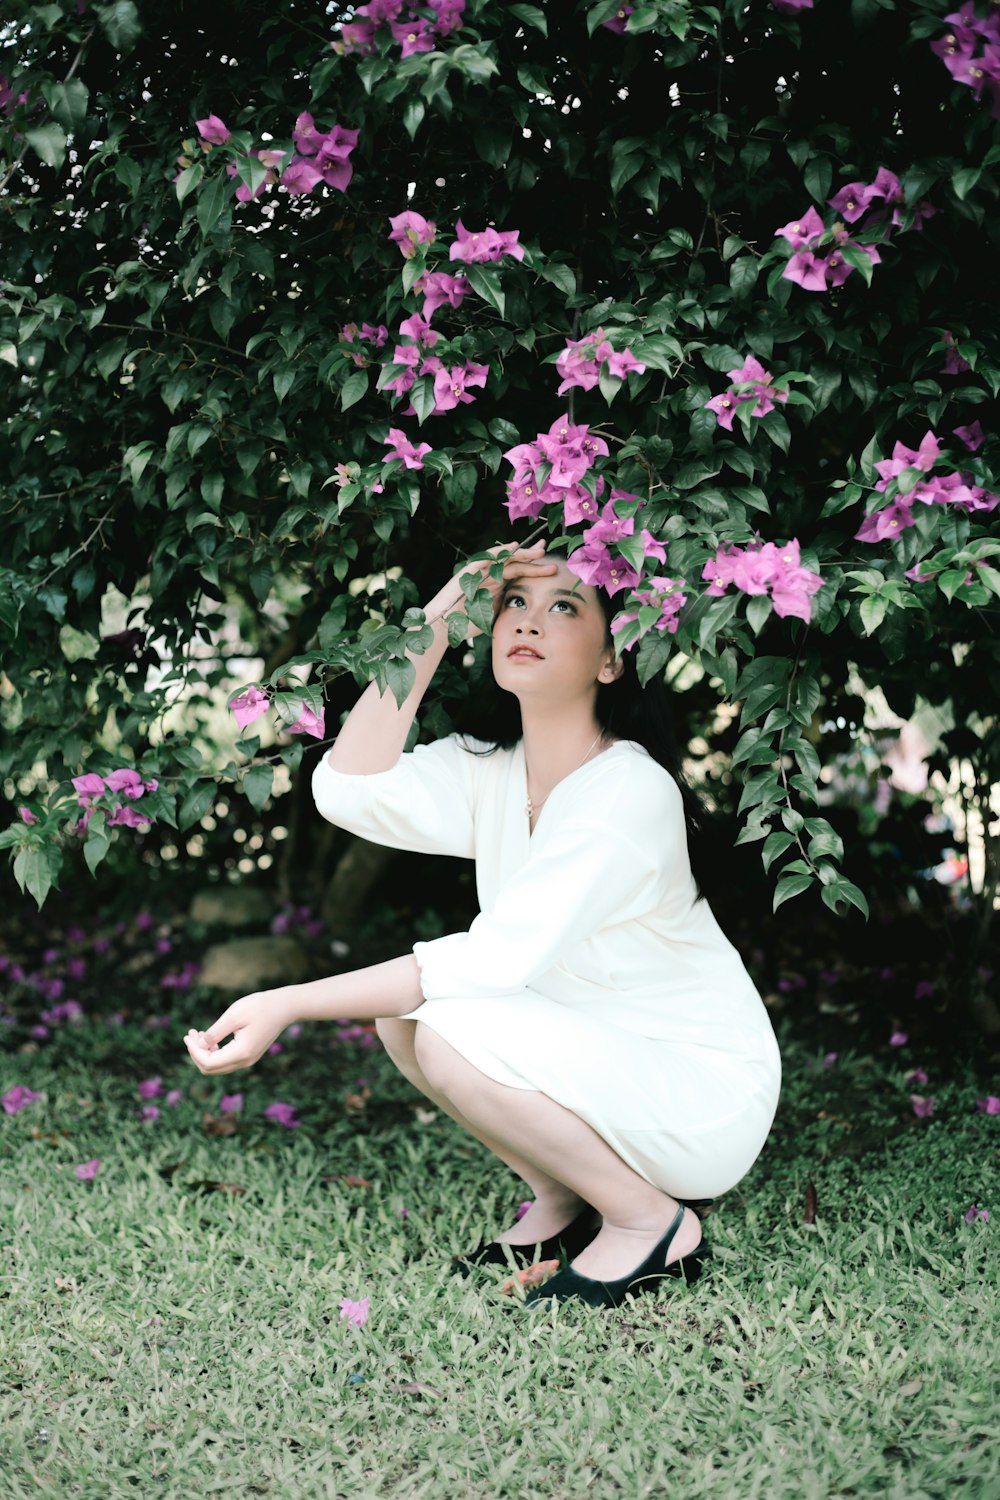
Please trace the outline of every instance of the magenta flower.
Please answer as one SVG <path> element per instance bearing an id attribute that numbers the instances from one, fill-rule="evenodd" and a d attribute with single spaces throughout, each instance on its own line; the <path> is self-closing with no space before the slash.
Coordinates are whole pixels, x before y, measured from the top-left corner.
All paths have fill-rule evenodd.
<path id="1" fill-rule="evenodd" d="M 946 349 L 945 363 L 941 368 L 941 373 L 958 374 L 966 372 L 971 368 L 968 362 L 958 351 L 955 338 L 950 330 L 943 330 L 942 339 Z"/>
<path id="2" fill-rule="evenodd" d="M 458 307 L 468 291 L 468 282 L 462 277 L 453 276 L 443 272 L 425 272 L 414 284 L 414 290 L 424 293 L 424 300 L 422 315 L 425 320 L 429 319 L 438 308 L 446 304 L 454 308 Z"/>
<path id="3" fill-rule="evenodd" d="M 18 813 L 22 822 L 27 825 L 37 824 L 40 820 L 39 818 L 27 805 L 20 805 L 18 808 Z"/>
<path id="4" fill-rule="evenodd" d="M 832 1051 L 825 1054 L 821 1061 L 821 1067 L 825 1070 L 831 1069 L 836 1065 L 839 1055 L 836 1051 Z"/>
<path id="5" fill-rule="evenodd" d="M 825 233 L 825 225 L 814 208 L 810 207 L 800 219 L 791 221 L 775 231 L 775 236 L 785 238 L 796 251 L 814 242 Z"/>
<path id="6" fill-rule="evenodd" d="M 412 211 L 405 211 L 395 216 L 390 216 L 391 232 L 388 237 L 393 242 L 397 244 L 404 258 L 410 259 L 415 256 L 419 247 L 433 242 L 437 233 L 435 223 Z"/>
<path id="7" fill-rule="evenodd" d="M 919 1118 L 931 1118 L 935 1112 L 935 1101 L 934 1097 L 928 1097 L 911 1094 L 910 1099 L 914 1115 Z"/>
<path id="8" fill-rule="evenodd" d="M 454 408 L 460 403 L 471 404 L 475 398 L 468 393 L 468 387 L 484 387 L 489 373 L 489 365 L 478 365 L 466 360 L 465 366 L 439 370 L 434 377 L 435 414 Z"/>
<path id="9" fill-rule="evenodd" d="M 302 703 L 297 717 L 293 722 L 286 725 L 286 732 L 290 734 L 307 734 L 318 739 L 323 739 L 325 732 L 325 714 L 322 708 L 318 714 L 306 704 Z"/>
<path id="10" fill-rule="evenodd" d="M 904 1080 L 907 1084 L 915 1084 L 923 1086 L 929 1082 L 929 1076 L 923 1067 L 918 1067 L 906 1072 Z"/>
<path id="11" fill-rule="evenodd" d="M 970 424 L 953 429 L 953 433 L 962 441 L 969 451 L 976 452 L 985 440 L 985 435 L 980 422 L 977 420 Z"/>
<path id="12" fill-rule="evenodd" d="M 236 1093 L 232 1095 L 223 1095 L 219 1102 L 218 1109 L 221 1114 L 234 1114 L 242 1112 L 244 1104 L 244 1095 L 241 1093 Z"/>
<path id="13" fill-rule="evenodd" d="M 361 1328 L 367 1320 L 369 1315 L 369 1299 L 365 1297 L 356 1302 L 349 1298 L 345 1298 L 339 1303 L 341 1319 L 347 1319 L 350 1325 L 357 1328 Z"/>
<path id="14" fill-rule="evenodd" d="M 613 376 L 623 379 L 630 373 L 643 374 L 646 369 L 645 364 L 636 359 L 631 350 L 627 348 L 619 352 L 612 352 L 607 360 L 608 372 Z"/>
<path id="15" fill-rule="evenodd" d="M 340 30 L 340 41 L 333 44 L 335 50 L 344 55 L 356 52 L 362 55 L 370 54 L 374 49 L 374 40 L 377 29 L 374 23 L 367 19 L 356 20 L 342 23 Z"/>
<path id="16" fill-rule="evenodd" d="M 628 18 L 634 11 L 635 7 L 623 5 L 612 17 L 601 23 L 603 28 L 618 34 L 623 34 L 626 30 Z"/>
<path id="17" fill-rule="evenodd" d="M 336 124 L 327 132 L 317 130 L 312 114 L 303 111 L 297 118 L 293 131 L 293 141 L 297 154 L 282 174 L 281 183 L 294 194 L 308 193 L 321 181 L 340 191 L 345 191 L 353 174 L 353 168 L 348 160 L 357 143 L 359 132 Z"/>
<path id="18" fill-rule="evenodd" d="M 988 1095 L 983 1099 L 976 1101 L 976 1110 L 987 1115 L 1000 1115 L 1000 1097 Z"/>
<path id="19" fill-rule="evenodd" d="M 183 1098 L 183 1090 L 175 1089 L 168 1092 L 165 1097 L 165 1104 L 171 1108 L 175 1108 L 179 1105 Z"/>
<path id="20" fill-rule="evenodd" d="M 814 0 L 772 0 L 773 7 L 780 12 L 794 15 L 801 11 L 813 8 Z"/>
<path id="21" fill-rule="evenodd" d="M 385 457 L 385 462 L 400 460 L 407 470 L 423 469 L 423 457 L 433 451 L 429 443 L 421 443 L 415 447 L 407 438 L 402 430 L 390 427 L 387 438 L 383 442 L 389 445 L 390 450 Z"/>
<path id="22" fill-rule="evenodd" d="M 684 580 L 665 577 L 652 577 L 643 588 L 634 590 L 626 602 L 634 608 L 619 613 L 611 623 L 611 635 L 617 635 L 630 623 L 640 620 L 640 610 L 648 606 L 660 610 L 658 617 L 653 619 L 650 628 L 675 635 L 679 625 L 678 615 L 686 600 L 686 596 L 683 592 Z M 624 649 L 630 649 L 637 643 L 633 639 Z"/>
<path id="23" fill-rule="evenodd" d="M 242 731 L 267 711 L 270 699 L 256 687 L 251 687 L 229 701 L 228 707 Z"/>
<path id="24" fill-rule="evenodd" d="M 158 1076 L 140 1082 L 137 1087 L 137 1092 L 140 1098 L 148 1100 L 158 1097 L 162 1094 L 163 1090 L 162 1079 Z"/>
<path id="25" fill-rule="evenodd" d="M 437 343 L 440 336 L 423 317 L 415 313 L 401 323 L 399 329 L 400 334 L 413 340 L 415 344 L 422 348 L 431 348 Z"/>
<path id="26" fill-rule="evenodd" d="M 77 1179 L 83 1181 L 92 1180 L 96 1177 L 101 1165 L 101 1160 L 95 1158 L 87 1161 L 76 1166 L 74 1170 L 74 1174 Z"/>
<path id="27" fill-rule="evenodd" d="M 32 1103 L 43 1097 L 41 1093 L 37 1093 L 26 1086 L 18 1084 L 12 1087 L 0 1102 L 8 1115 L 15 1115 Z"/>
<path id="28" fill-rule="evenodd" d="M 103 778 L 94 773 L 89 773 L 72 778 L 72 785 L 77 792 L 80 805 L 84 806 L 88 805 L 87 799 L 102 795 L 105 789 Z"/>
<path id="29" fill-rule="evenodd" d="M 605 544 L 598 542 L 588 544 L 586 532 L 584 545 L 573 552 L 567 561 L 567 567 L 590 586 L 603 587 L 612 596 L 621 590 L 634 588 L 639 580 L 639 574 L 631 564 L 624 559 L 611 553 Z"/>
<path id="30" fill-rule="evenodd" d="M 534 1204 L 534 1200 L 523 1200 L 518 1206 L 515 1212 L 515 1222 L 518 1222 L 528 1211 Z"/>
<path id="31" fill-rule="evenodd" d="M 266 1118 L 289 1129 L 298 1128 L 301 1122 L 295 1119 L 295 1107 L 283 1102 L 277 1101 L 266 1107 L 263 1113 Z"/>
<path id="32" fill-rule="evenodd" d="M 855 534 L 855 539 L 874 542 L 893 538 L 916 523 L 910 508 L 903 500 L 897 500 L 888 506 L 869 515 Z"/>
<path id="33" fill-rule="evenodd" d="M 435 42 L 435 28 L 432 22 L 423 18 L 412 18 L 404 22 L 390 20 L 389 29 L 393 38 L 401 47 L 401 57 L 404 59 L 417 53 L 433 51 Z"/>
<path id="34" fill-rule="evenodd" d="M 737 407 L 750 398 L 738 396 L 729 390 L 705 402 L 705 408 L 714 412 L 717 418 L 718 424 L 726 430 L 731 432 L 733 421 Z"/>
<path id="35" fill-rule="evenodd" d="M 901 1047 L 908 1044 L 908 1034 L 898 1029 L 893 1031 L 889 1039 L 888 1045 L 892 1047 Z"/>
<path id="36" fill-rule="evenodd" d="M 965 1223 L 970 1224 L 978 1220 L 988 1222 L 990 1217 L 988 1209 L 979 1209 L 974 1202 L 966 1212 L 963 1217 Z"/>
<path id="37" fill-rule="evenodd" d="M 225 145 L 231 138 L 231 133 L 222 120 L 213 113 L 204 119 L 196 121 L 196 128 L 202 140 L 209 145 Z"/>
<path id="38" fill-rule="evenodd" d="M 808 250 L 800 249 L 791 256 L 781 273 L 782 277 L 799 285 L 806 291 L 825 291 L 827 287 L 828 263 L 825 259 L 819 258 Z"/>
<path id="39" fill-rule="evenodd" d="M 795 538 L 780 547 L 770 543 L 739 549 L 731 543 L 723 543 L 715 556 L 704 565 L 701 577 L 709 584 L 705 592 L 712 597 L 722 596 L 730 584 L 751 595 L 770 593 L 775 612 L 779 617 L 796 616 L 808 622 L 811 618 L 811 597 L 823 586 L 821 576 L 801 566 L 799 544 Z"/>
<path id="40" fill-rule="evenodd" d="M 139 1113 L 141 1119 L 145 1122 L 150 1122 L 154 1121 L 160 1117 L 160 1109 L 155 1105 L 149 1104 L 142 1107 Z"/>
<path id="41" fill-rule="evenodd" d="M 449 249 L 449 259 L 473 263 L 484 263 L 498 260 L 506 254 L 520 261 L 524 256 L 524 248 L 518 243 L 519 231 L 498 231 L 490 227 L 480 231 L 467 231 L 460 219 L 456 224 L 456 239 Z"/>

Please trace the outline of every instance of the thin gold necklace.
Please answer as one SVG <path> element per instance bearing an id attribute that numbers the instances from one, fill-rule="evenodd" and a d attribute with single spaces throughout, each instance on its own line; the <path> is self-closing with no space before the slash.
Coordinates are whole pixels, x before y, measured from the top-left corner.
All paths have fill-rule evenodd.
<path id="1" fill-rule="evenodd" d="M 543 807 L 552 791 L 537 803 L 533 802 L 530 792 L 527 788 L 527 764 L 526 767 L 526 783 L 527 799 L 525 807 L 525 812 L 529 820 Z M 601 730 L 589 747 L 583 758 L 573 770 L 568 775 L 573 773 L 584 765 L 603 736 L 604 731 Z"/>

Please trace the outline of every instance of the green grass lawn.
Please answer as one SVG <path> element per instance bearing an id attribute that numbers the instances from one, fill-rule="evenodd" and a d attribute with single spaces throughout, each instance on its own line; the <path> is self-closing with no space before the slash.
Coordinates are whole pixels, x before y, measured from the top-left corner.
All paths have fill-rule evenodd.
<path id="1" fill-rule="evenodd" d="M 2 1280 L 0 1300 L 0 1490 L 3 1500 L 140 1497 L 484 1497 L 685 1496 L 685 1500 L 875 1496 L 901 1500 L 1000 1496 L 998 1365 L 1000 1118 L 975 1111 L 986 1089 L 969 1069 L 883 1048 L 877 1057 L 844 1054 L 828 1069 L 786 1037 L 786 1088 L 771 1143 L 751 1175 L 708 1216 L 715 1257 L 704 1280 L 602 1312 L 580 1306 L 532 1313 L 500 1290 L 500 1271 L 465 1282 L 450 1273 L 450 1256 L 503 1224 L 523 1191 L 443 1117 L 430 1117 L 380 1052 L 316 1027 L 250 1072 L 211 1082 L 189 1068 L 178 1037 L 217 1008 L 188 994 L 169 1029 L 84 1021 L 26 1052 L 21 1041 L 0 1055 L 0 1095 L 19 1083 L 43 1096 L 0 1121 Z M 935 1116 L 915 1118 L 904 1073 L 918 1061 L 929 1069 Z M 139 1080 L 160 1075 L 159 1118 L 140 1121 Z M 302 1126 L 286 1129 L 262 1114 L 276 1100 L 295 1105 Z M 369 1298 L 363 1328 L 340 1317 L 340 1301 Z M 220 1115 L 222 1094 L 243 1092 L 241 1113 Z M 993 1221 L 964 1221 L 971 1204 L 993 1210 Z M 77 1180 L 75 1166 L 98 1157 L 94 1180 Z"/>

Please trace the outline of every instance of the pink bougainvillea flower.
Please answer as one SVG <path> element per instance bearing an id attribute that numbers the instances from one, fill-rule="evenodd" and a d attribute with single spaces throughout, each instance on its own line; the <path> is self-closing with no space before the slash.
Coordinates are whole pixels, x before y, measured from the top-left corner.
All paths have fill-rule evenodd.
<path id="1" fill-rule="evenodd" d="M 387 438 L 382 441 L 390 446 L 390 450 L 386 455 L 384 461 L 400 460 L 407 470 L 423 469 L 423 457 L 433 451 L 429 443 L 421 443 L 415 447 L 408 439 L 402 430 L 390 427 Z"/>
<path id="2" fill-rule="evenodd" d="M 266 1118 L 289 1129 L 298 1128 L 301 1122 L 295 1119 L 295 1107 L 283 1102 L 276 1101 L 265 1108 L 263 1113 Z"/>
<path id="3" fill-rule="evenodd" d="M 976 1110 L 987 1115 L 1000 1115 L 1000 1097 L 988 1095 L 984 1098 L 976 1101 Z"/>
<path id="4" fill-rule="evenodd" d="M 791 256 L 781 273 L 782 277 L 799 285 L 806 291 L 826 291 L 829 270 L 828 263 L 824 258 L 815 256 L 811 251 L 800 249 Z"/>
<path id="5" fill-rule="evenodd" d="M 183 1090 L 175 1089 L 169 1091 L 165 1097 L 165 1104 L 171 1108 L 175 1108 L 183 1101 Z"/>
<path id="6" fill-rule="evenodd" d="M 417 213 L 409 210 L 389 218 L 391 229 L 388 239 L 397 244 L 404 258 L 410 259 L 415 256 L 419 247 L 433 242 L 437 233 L 435 223 L 427 220 Z"/>
<path id="7" fill-rule="evenodd" d="M 435 24 L 438 37 L 445 36 L 456 30 L 461 28 L 466 0 L 428 0 L 428 8 L 435 12 L 436 20 Z"/>
<path id="8" fill-rule="evenodd" d="M 839 1054 L 834 1051 L 825 1054 L 821 1061 L 821 1066 L 824 1070 L 828 1070 L 834 1067 L 838 1060 Z"/>
<path id="9" fill-rule="evenodd" d="M 77 1179 L 83 1181 L 92 1180 L 96 1177 L 101 1165 L 101 1160 L 96 1158 L 77 1165 L 74 1169 L 74 1174 Z"/>
<path id="10" fill-rule="evenodd" d="M 970 1224 L 979 1220 L 989 1222 L 989 1211 L 985 1209 L 979 1209 L 974 1202 L 966 1212 L 963 1217 L 966 1224 Z"/>
<path id="11" fill-rule="evenodd" d="M 374 50 L 374 40 L 377 28 L 373 21 L 363 18 L 342 23 L 340 30 L 340 40 L 332 44 L 334 50 L 343 55 L 347 55 L 356 52 L 365 56 Z"/>
<path id="12" fill-rule="evenodd" d="M 651 578 L 643 588 L 634 590 L 626 603 L 634 607 L 621 613 L 612 621 L 611 628 L 612 635 L 619 634 L 629 623 L 639 619 L 639 612 L 642 607 L 650 606 L 660 609 L 659 617 L 653 620 L 651 628 L 672 634 L 676 633 L 679 625 L 678 614 L 687 600 L 683 590 L 685 580 L 659 576 Z M 630 649 L 637 643 L 633 641 L 624 649 Z"/>
<path id="13" fill-rule="evenodd" d="M 855 535 L 855 539 L 871 542 L 876 542 L 893 538 L 916 523 L 911 509 L 903 500 L 898 500 L 883 508 L 874 512 L 866 518 Z"/>
<path id="14" fill-rule="evenodd" d="M 267 711 L 270 699 L 256 687 L 250 687 L 229 701 L 228 706 L 241 730 L 247 727 Z"/>
<path id="15" fill-rule="evenodd" d="M 121 768 L 110 773 L 104 780 L 105 785 L 110 792 L 121 792 L 129 799 L 137 799 L 141 797 L 146 789 L 144 781 L 137 772 L 129 768 Z"/>
<path id="16" fill-rule="evenodd" d="M 928 1118 L 933 1117 L 935 1110 L 935 1097 L 922 1096 L 911 1093 L 910 1100 L 914 1115 L 919 1118 Z"/>
<path id="17" fill-rule="evenodd" d="M 825 233 L 825 225 L 814 207 L 810 207 L 802 217 L 792 221 L 776 230 L 774 235 L 785 239 L 797 250 L 813 242 Z"/>
<path id="18" fill-rule="evenodd" d="M 628 18 L 634 13 L 635 7 L 624 5 L 617 10 L 616 14 L 600 24 L 603 28 L 618 34 L 625 34 Z"/>
<path id="19" fill-rule="evenodd" d="M 286 732 L 290 734 L 307 734 L 318 739 L 323 739 L 325 732 L 325 714 L 322 708 L 318 714 L 303 702 L 298 716 L 295 721 L 285 726 Z"/>
<path id="20" fill-rule="evenodd" d="M 316 164 L 305 157 L 294 156 L 282 175 L 281 184 L 293 195 L 307 195 L 322 179 L 322 174 Z"/>
<path id="21" fill-rule="evenodd" d="M 241 1093 L 236 1093 L 232 1095 L 223 1095 L 219 1102 L 218 1109 L 221 1114 L 233 1114 L 242 1112 L 244 1104 L 244 1095 Z"/>
<path id="22" fill-rule="evenodd" d="M 718 425 L 731 432 L 734 417 L 739 405 L 747 401 L 748 397 L 739 397 L 729 390 L 704 403 L 706 409 L 713 411 L 717 417 Z"/>
<path id="23" fill-rule="evenodd" d="M 0 1101 L 5 1112 L 9 1115 L 15 1115 L 32 1103 L 42 1098 L 42 1093 L 37 1093 L 26 1086 L 18 1084 L 13 1086 Z"/>
<path id="24" fill-rule="evenodd" d="M 394 40 L 401 45 L 401 57 L 404 59 L 417 53 L 433 51 L 435 43 L 436 35 L 434 23 L 424 18 L 411 18 L 405 21 L 389 21 L 389 28 Z"/>
<path id="25" fill-rule="evenodd" d="M 901 1030 L 897 1029 L 892 1032 L 889 1039 L 888 1045 L 892 1047 L 901 1047 L 908 1044 L 908 1034 Z"/>
<path id="26" fill-rule="evenodd" d="M 929 1082 L 929 1076 L 924 1068 L 918 1067 L 906 1072 L 904 1080 L 907 1084 L 915 1084 L 923 1086 Z"/>
<path id="27" fill-rule="evenodd" d="M 27 825 L 37 824 L 41 819 L 26 805 L 20 805 L 18 808 L 18 814 L 22 822 Z"/>
<path id="28" fill-rule="evenodd" d="M 86 805 L 84 800 L 102 795 L 105 789 L 103 778 L 93 773 L 89 773 L 72 778 L 72 784 L 78 795 L 78 799 L 82 805 Z"/>
<path id="29" fill-rule="evenodd" d="M 143 1121 L 148 1122 L 154 1121 L 160 1117 L 160 1110 L 156 1105 L 146 1104 L 139 1112 L 140 1117 Z"/>
<path id="30" fill-rule="evenodd" d="M 613 376 L 623 379 L 630 373 L 643 374 L 646 369 L 645 364 L 635 358 L 631 350 L 627 348 L 619 352 L 612 352 L 607 359 L 607 370 Z"/>
<path id="31" fill-rule="evenodd" d="M 772 0 L 773 7 L 781 12 L 794 15 L 801 11 L 813 8 L 814 0 Z"/>
<path id="32" fill-rule="evenodd" d="M 519 1203 L 514 1216 L 516 1222 L 522 1218 L 534 1204 L 534 1200 L 524 1200 Z"/>
<path id="33" fill-rule="evenodd" d="M 209 145 L 224 145 L 231 139 L 231 133 L 222 120 L 214 114 L 210 114 L 209 116 L 201 120 L 196 121 L 196 128 L 202 140 Z"/>
<path id="34" fill-rule="evenodd" d="M 465 366 L 448 369 L 441 368 L 434 376 L 435 413 L 439 413 L 456 407 L 460 403 L 470 404 L 475 398 L 468 393 L 468 387 L 485 387 L 490 367 L 467 361 Z"/>
<path id="35" fill-rule="evenodd" d="M 498 231 L 490 226 L 480 231 L 467 231 L 460 219 L 456 224 L 456 239 L 449 249 L 449 259 L 473 263 L 484 263 L 498 260 L 506 254 L 523 261 L 524 249 L 518 242 L 519 231 Z"/>
<path id="36" fill-rule="evenodd" d="M 971 368 L 968 362 L 958 351 L 955 338 L 950 330 L 943 330 L 942 339 L 946 349 L 945 363 L 941 368 L 941 373 L 958 374 L 966 372 Z"/>
<path id="37" fill-rule="evenodd" d="M 447 304 L 456 309 L 460 305 L 468 290 L 468 283 L 464 277 L 453 276 L 444 272 L 425 272 L 414 284 L 414 290 L 424 294 L 422 313 L 423 319 L 428 320 L 438 308 Z"/>
<path id="38" fill-rule="evenodd" d="M 346 1297 L 339 1303 L 341 1319 L 346 1319 L 352 1327 L 361 1328 L 367 1320 L 369 1315 L 369 1299 L 366 1297 L 356 1301 Z"/>
<path id="39" fill-rule="evenodd" d="M 607 546 L 599 542 L 587 544 L 588 532 L 583 546 L 574 551 L 567 561 L 567 567 L 590 586 L 604 587 L 611 596 L 623 589 L 633 589 L 639 580 L 639 575 L 633 566 L 624 559 L 612 553 Z"/>
<path id="40" fill-rule="evenodd" d="M 969 451 L 976 452 L 985 440 L 985 435 L 980 422 L 976 420 L 970 424 L 953 429 L 954 435 L 960 439 Z"/>
<path id="41" fill-rule="evenodd" d="M 282 175 L 281 182 L 294 194 L 308 193 L 320 180 L 339 191 L 345 191 L 354 173 L 348 158 L 357 143 L 359 132 L 336 124 L 325 132 L 318 130 L 310 112 L 301 112 L 297 119 L 293 131 L 293 141 L 297 154 Z"/>
<path id="42" fill-rule="evenodd" d="M 415 344 L 423 348 L 433 347 L 438 341 L 440 336 L 420 314 L 415 313 L 399 324 L 399 330 L 400 334 L 413 340 Z"/>
<path id="43" fill-rule="evenodd" d="M 163 1086 L 162 1079 L 158 1076 L 142 1081 L 137 1085 L 137 1092 L 140 1098 L 148 1100 L 159 1097 L 163 1091 Z"/>

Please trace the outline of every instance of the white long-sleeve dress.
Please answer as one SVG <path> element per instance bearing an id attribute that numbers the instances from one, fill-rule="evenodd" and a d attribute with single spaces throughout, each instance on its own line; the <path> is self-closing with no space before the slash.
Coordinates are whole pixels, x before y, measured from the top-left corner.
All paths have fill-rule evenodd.
<path id="1" fill-rule="evenodd" d="M 673 778 L 636 743 L 619 741 L 556 785 L 530 832 L 523 749 L 472 754 L 461 737 L 453 736 L 404 754 L 392 769 L 369 776 L 334 771 L 324 757 L 313 776 L 317 809 L 329 821 L 372 842 L 409 851 L 475 858 L 480 913 L 467 931 L 414 945 L 425 1002 L 409 1015 L 440 1034 L 471 1064 L 497 1083 L 546 1094 L 582 1117 L 645 1179 L 678 1198 L 713 1198 L 737 1183 L 759 1155 L 774 1117 L 780 1086 L 780 1057 L 767 1013 L 744 966 L 704 900 L 695 900 L 680 792 Z"/>

